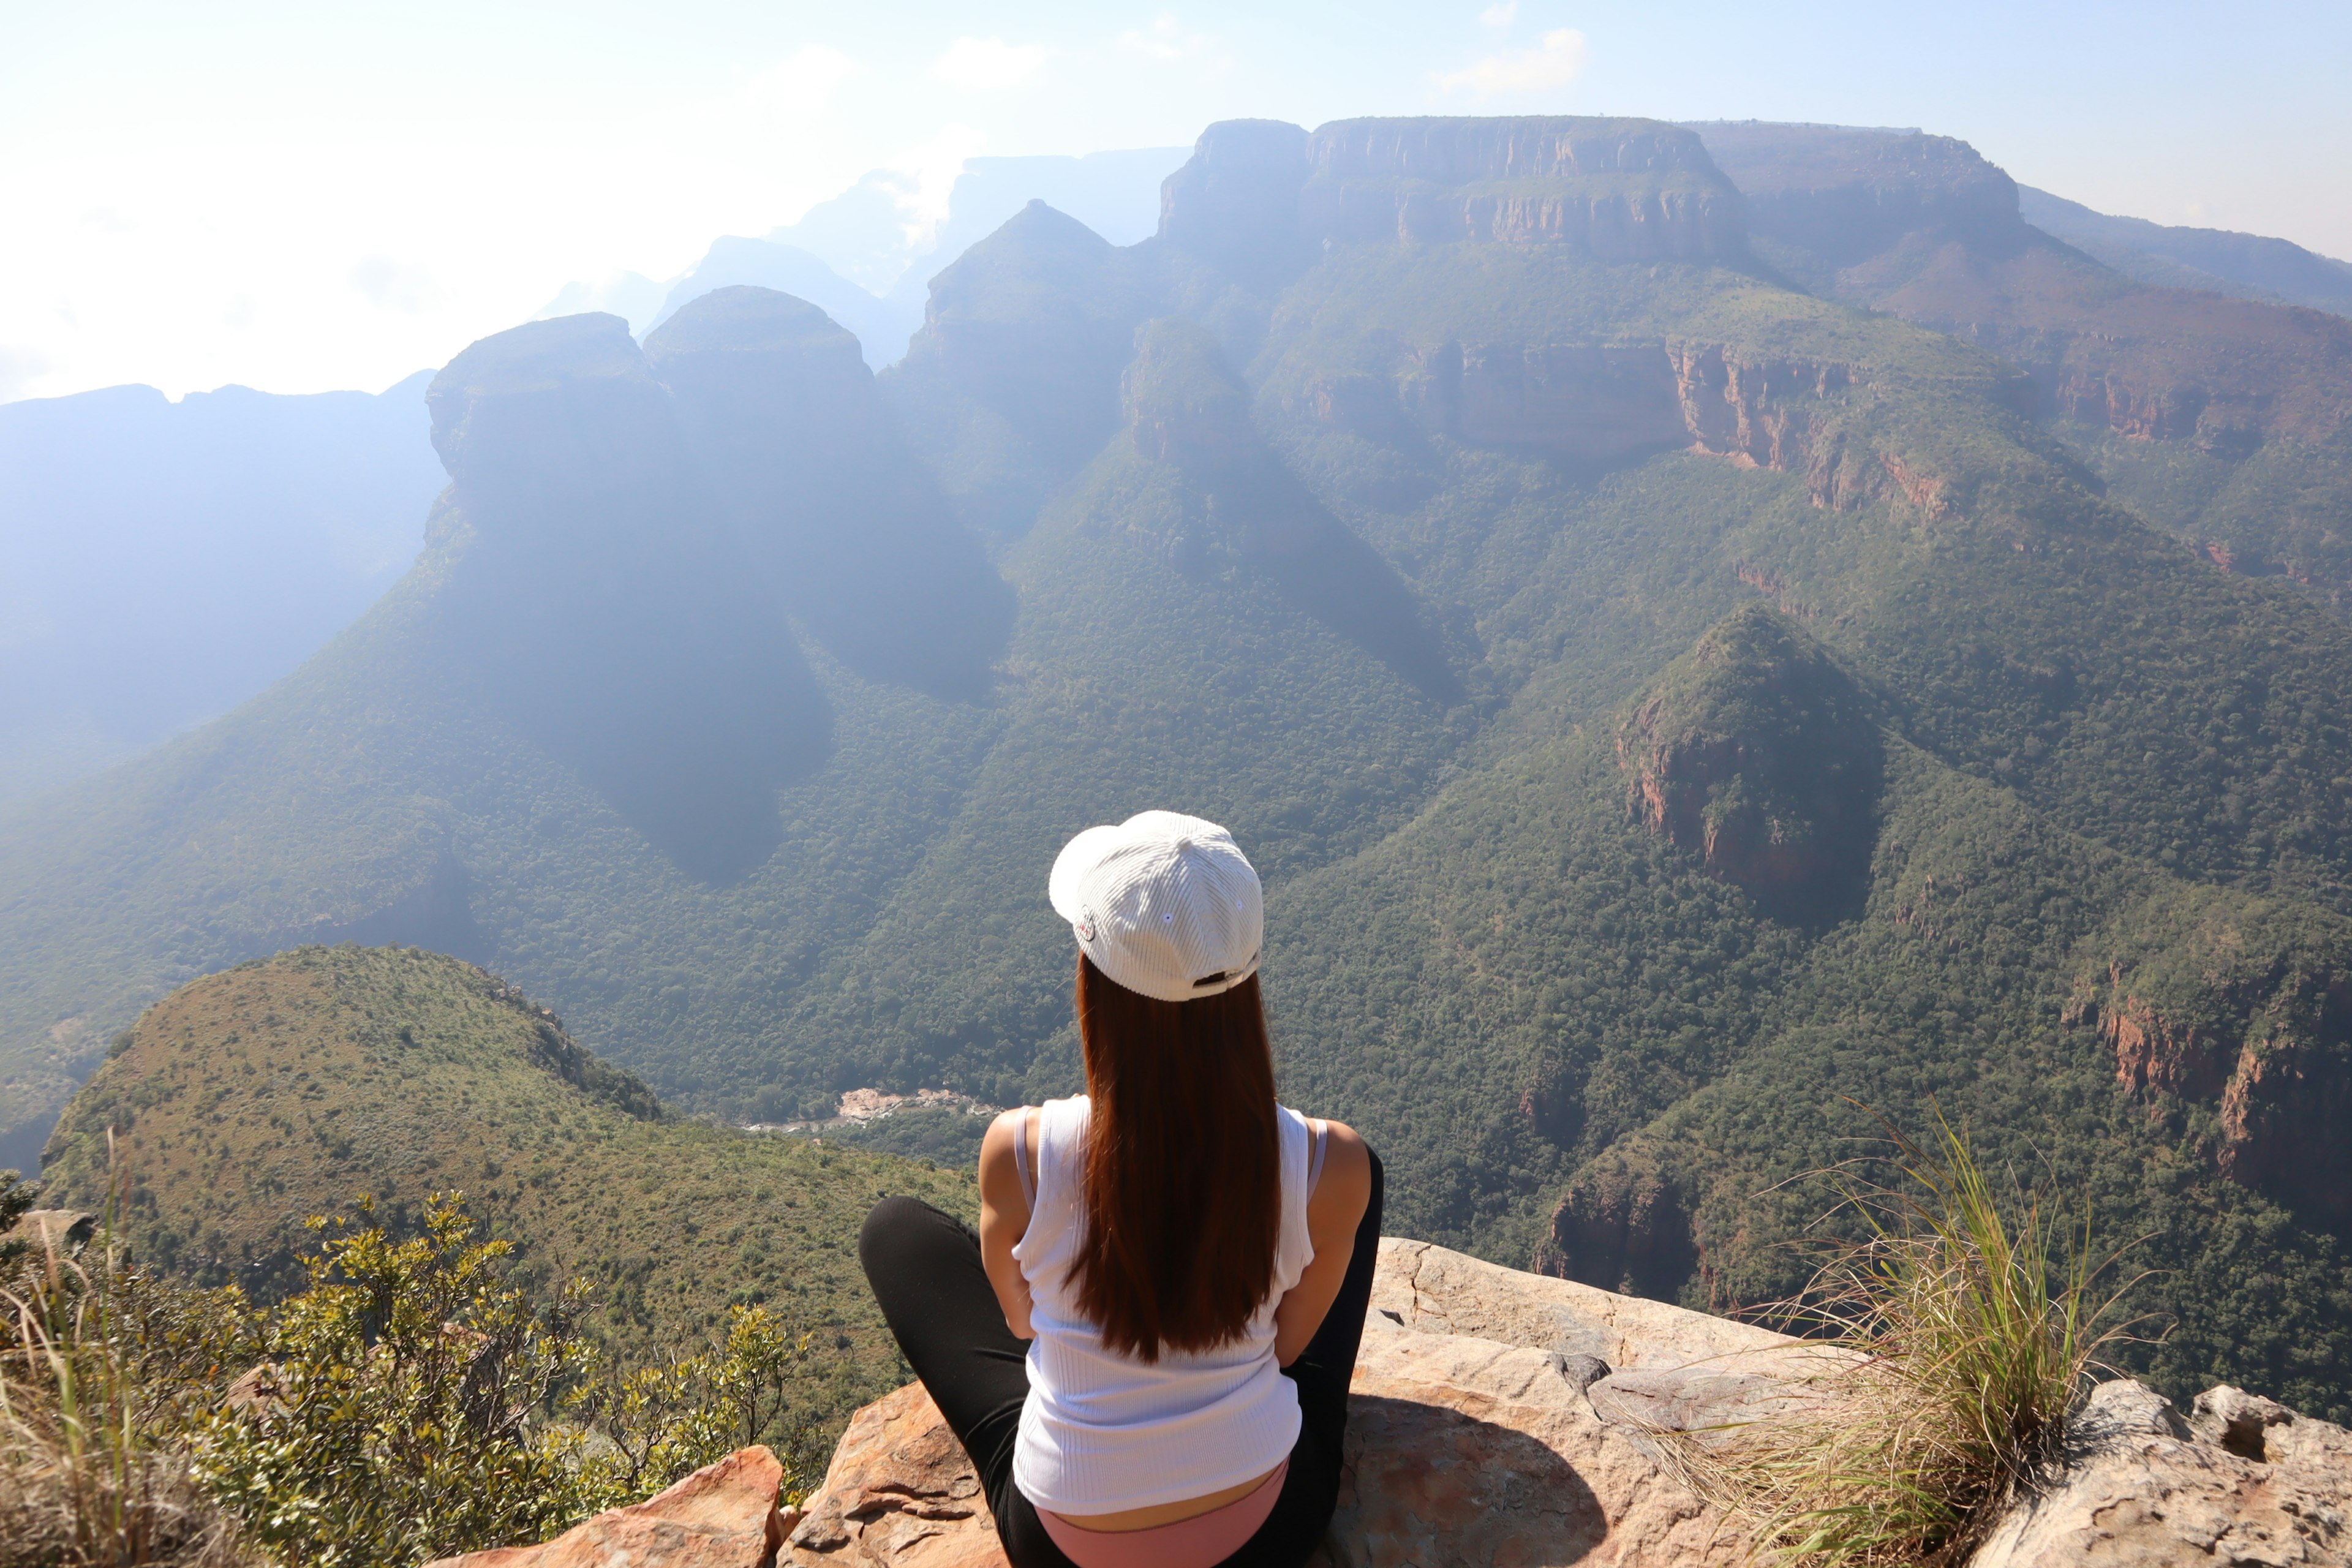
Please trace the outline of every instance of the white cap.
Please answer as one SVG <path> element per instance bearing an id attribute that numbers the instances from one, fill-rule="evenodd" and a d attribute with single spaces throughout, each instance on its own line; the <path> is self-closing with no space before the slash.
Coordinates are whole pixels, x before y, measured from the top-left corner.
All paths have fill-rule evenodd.
<path id="1" fill-rule="evenodd" d="M 1176 1003 L 1218 994 L 1245 980 L 1258 969 L 1263 931 L 1263 895 L 1258 877 L 1226 829 L 1208 821 L 1167 811 L 1146 811 L 1117 826 L 1094 826 L 1077 835 L 1058 855 L 1049 879 L 1049 897 L 1055 910 L 1070 922 L 1082 951 L 1108 979 L 1145 996 Z"/>

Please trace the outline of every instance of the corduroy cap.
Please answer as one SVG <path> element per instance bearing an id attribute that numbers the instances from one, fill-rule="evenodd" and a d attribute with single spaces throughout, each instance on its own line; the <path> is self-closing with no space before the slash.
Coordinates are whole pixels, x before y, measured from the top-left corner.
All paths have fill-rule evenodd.
<path id="1" fill-rule="evenodd" d="M 1256 973 L 1263 942 L 1263 895 L 1258 877 L 1226 829 L 1213 823 L 1173 812 L 1147 810 L 1116 826 L 1094 826 L 1076 836 L 1057 857 L 1048 882 L 1053 908 L 1070 923 L 1080 947 L 1104 975 L 1121 985 L 1159 1001 L 1181 1002 L 1219 994 Z"/>

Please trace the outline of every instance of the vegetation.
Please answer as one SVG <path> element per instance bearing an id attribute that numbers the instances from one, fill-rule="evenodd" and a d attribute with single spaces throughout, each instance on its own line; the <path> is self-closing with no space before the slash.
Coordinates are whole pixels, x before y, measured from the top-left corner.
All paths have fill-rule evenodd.
<path id="1" fill-rule="evenodd" d="M 902 1382 L 902 1364 L 855 1263 L 855 1237 L 867 1209 L 884 1193 L 909 1193 L 961 1214 L 976 1206 L 969 1175 L 803 1139 L 755 1135 L 667 1115 L 639 1081 L 582 1051 L 550 1014 L 494 976 L 457 961 L 410 949 L 306 948 L 192 983 L 149 1012 L 79 1099 L 59 1131 L 47 1176 L 56 1197 L 96 1210 L 119 1188 L 122 1236 L 144 1265 L 200 1285 L 237 1286 L 263 1301 L 317 1286 L 321 1258 L 302 1216 L 365 1205 L 392 1239 L 371 1268 L 424 1267 L 398 1247 L 433 1234 L 433 1194 L 458 1189 L 514 1256 L 499 1265 L 533 1301 L 563 1305 L 568 1338 L 630 1369 L 659 1369 L 679 1349 L 725 1338 L 744 1310 L 770 1315 L 779 1334 L 809 1343 L 791 1379 L 790 1420 L 834 1431 L 852 1408 Z M 650 1373 L 635 1398 L 677 1403 L 676 1377 Z M 585 1288 L 578 1302 L 560 1302 L 563 1280 Z"/>
<path id="2" fill-rule="evenodd" d="M 258 1563 L 375 1568 L 547 1536 L 595 1510 L 640 1499 L 743 1445 L 765 1439 L 783 1451 L 791 1496 L 809 1479 L 810 1432 L 787 1422 L 784 1394 L 809 1344 L 788 1338 L 764 1307 L 735 1308 L 725 1337 L 704 1351 L 630 1371 L 596 1354 L 577 1331 L 587 1286 L 572 1279 L 535 1301 L 504 1278 L 509 1242 L 479 1241 L 458 1197 L 434 1198 L 415 1237 L 397 1241 L 363 1207 L 357 1221 L 316 1218 L 305 1286 L 273 1307 L 257 1305 L 236 1286 L 195 1289 L 131 1263 L 110 1231 L 77 1257 L 50 1241 L 16 1267 L 0 1299 L 13 1312 L 0 1343 L 0 1563 L 49 1568 L 227 1567 Z"/>
<path id="3" fill-rule="evenodd" d="M 1767 1561 L 1824 1567 L 1962 1560 L 2012 1501 L 2061 1466 L 2067 1430 L 2107 1346 L 2124 1331 L 2100 1286 L 2114 1260 L 2095 1257 L 2087 1215 L 2074 1228 L 2036 1193 L 2018 1211 L 2003 1201 L 1965 1135 L 1938 1117 L 1932 1148 L 1895 1134 L 1902 1185 L 1848 1190 L 1845 1202 L 1867 1219 L 1868 1237 L 1836 1248 L 1785 1318 L 1813 1343 L 1796 1354 L 1832 1368 L 1807 1374 L 1759 1415 L 1686 1433 L 1662 1434 L 1685 1474 L 1749 1531 Z"/>

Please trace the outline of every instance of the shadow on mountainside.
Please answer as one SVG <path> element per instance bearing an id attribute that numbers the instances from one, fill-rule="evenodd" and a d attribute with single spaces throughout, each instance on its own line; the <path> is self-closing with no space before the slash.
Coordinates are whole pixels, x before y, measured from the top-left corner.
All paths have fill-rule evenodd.
<path id="1" fill-rule="evenodd" d="M 1263 574 L 1297 608 L 1370 655 L 1434 701 L 1450 706 L 1464 698 L 1462 683 L 1427 625 L 1412 590 L 1381 555 L 1325 508 L 1262 438 L 1251 419 L 1249 395 L 1206 329 L 1179 318 L 1163 318 L 1143 328 L 1127 380 L 1132 437 L 1143 458 L 1174 467 L 1183 477 L 1188 503 L 1185 522 L 1167 545 L 1171 563 L 1196 579 L 1226 563 Z"/>
<path id="2" fill-rule="evenodd" d="M 438 539 L 457 546 L 436 629 L 489 708 L 583 777 L 679 869 L 707 883 L 730 883 L 768 858 L 782 837 L 775 792 L 820 766 L 831 745 L 832 714 L 782 617 L 768 601 L 691 461 L 667 400 L 619 317 L 590 315 L 534 323 L 478 342 L 445 369 L 429 392 L 435 442 L 452 475 L 454 508 L 436 520 Z"/>

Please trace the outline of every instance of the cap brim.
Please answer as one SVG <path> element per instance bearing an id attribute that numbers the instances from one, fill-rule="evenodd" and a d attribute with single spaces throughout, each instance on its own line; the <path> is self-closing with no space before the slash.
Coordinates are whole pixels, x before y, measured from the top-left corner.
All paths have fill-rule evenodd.
<path id="1" fill-rule="evenodd" d="M 1049 876 L 1049 900 L 1056 913 L 1074 925 L 1081 921 L 1085 912 L 1079 901 L 1078 891 L 1086 876 L 1120 839 L 1120 828 L 1107 825 L 1091 827 L 1076 836 L 1059 853 Z"/>

